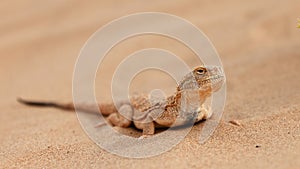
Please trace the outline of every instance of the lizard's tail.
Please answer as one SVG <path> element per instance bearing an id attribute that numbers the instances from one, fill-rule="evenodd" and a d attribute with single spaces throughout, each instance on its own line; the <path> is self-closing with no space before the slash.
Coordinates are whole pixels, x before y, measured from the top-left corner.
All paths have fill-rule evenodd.
<path id="1" fill-rule="evenodd" d="M 65 104 L 54 102 L 50 102 L 36 101 L 26 100 L 22 98 L 17 98 L 17 101 L 20 103 L 30 106 L 47 107 L 52 107 L 61 109 L 66 110 L 75 110 L 75 108 L 73 104 L 74 103 L 69 103 Z"/>
<path id="2" fill-rule="evenodd" d="M 97 105 L 85 104 L 82 103 L 77 105 L 76 110 L 77 110 L 89 113 L 98 114 L 100 109 L 102 115 L 108 115 L 112 113 L 117 112 L 117 110 L 114 105 L 115 104 L 101 104 Z M 34 101 L 28 100 L 21 98 L 17 98 L 17 101 L 22 104 L 30 106 L 47 107 L 51 107 L 69 111 L 74 111 L 75 109 L 75 107 L 73 103 L 60 103 L 56 102 L 38 101 Z"/>

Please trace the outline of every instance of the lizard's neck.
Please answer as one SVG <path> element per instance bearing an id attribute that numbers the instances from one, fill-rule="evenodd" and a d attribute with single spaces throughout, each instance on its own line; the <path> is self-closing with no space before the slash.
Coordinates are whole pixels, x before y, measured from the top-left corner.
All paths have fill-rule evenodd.
<path id="1" fill-rule="evenodd" d="M 204 103 L 206 99 L 207 98 L 211 96 L 211 90 L 207 91 L 199 90 L 195 90 L 197 91 L 192 91 L 193 92 L 197 92 L 199 97 L 200 105 Z M 179 90 L 177 90 L 174 96 L 174 98 L 173 98 L 175 103 L 179 105 L 180 105 L 182 97 L 187 97 L 182 95 L 186 94 L 185 93 L 185 91 Z M 190 97 L 190 101 L 192 101 L 195 99 L 191 98 Z M 191 92 L 191 91 L 187 91 L 190 92 Z"/>

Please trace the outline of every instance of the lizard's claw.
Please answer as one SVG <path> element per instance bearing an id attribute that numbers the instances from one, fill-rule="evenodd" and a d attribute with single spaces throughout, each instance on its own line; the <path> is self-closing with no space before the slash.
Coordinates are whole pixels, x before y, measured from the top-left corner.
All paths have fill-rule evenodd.
<path id="1" fill-rule="evenodd" d="M 105 123 L 107 122 L 100 122 L 94 126 L 96 128 L 101 127 L 107 124 Z"/>
<path id="2" fill-rule="evenodd" d="M 139 137 L 138 140 L 140 140 L 151 137 L 153 135 L 143 135 Z"/>

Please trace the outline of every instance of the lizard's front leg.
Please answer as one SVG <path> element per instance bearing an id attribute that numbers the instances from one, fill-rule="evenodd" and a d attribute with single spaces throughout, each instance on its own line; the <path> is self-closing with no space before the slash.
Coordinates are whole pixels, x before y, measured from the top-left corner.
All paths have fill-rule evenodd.
<path id="1" fill-rule="evenodd" d="M 211 108 L 203 104 L 199 107 L 199 108 L 197 112 L 197 115 L 196 122 L 198 122 L 202 120 L 210 118 L 212 114 L 211 109 Z"/>
<path id="2" fill-rule="evenodd" d="M 144 118 L 146 119 L 140 120 L 135 120 L 133 121 L 136 128 L 141 129 L 143 132 L 142 136 L 139 138 L 143 138 L 148 137 L 154 134 L 155 132 L 155 125 L 153 121 L 149 115 L 149 114 Z"/>
<path id="3" fill-rule="evenodd" d="M 144 137 L 147 136 L 145 137 L 153 135 L 155 132 L 155 126 L 154 122 L 146 122 L 148 123 L 144 123 L 143 126 L 143 135 Z"/>

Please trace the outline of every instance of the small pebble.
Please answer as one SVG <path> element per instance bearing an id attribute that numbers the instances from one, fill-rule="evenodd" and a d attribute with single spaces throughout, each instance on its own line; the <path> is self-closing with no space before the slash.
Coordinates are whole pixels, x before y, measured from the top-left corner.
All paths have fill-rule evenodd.
<path id="1" fill-rule="evenodd" d="M 237 126 L 241 126 L 241 123 L 239 121 L 235 120 L 230 120 L 229 123 L 230 123 Z"/>

